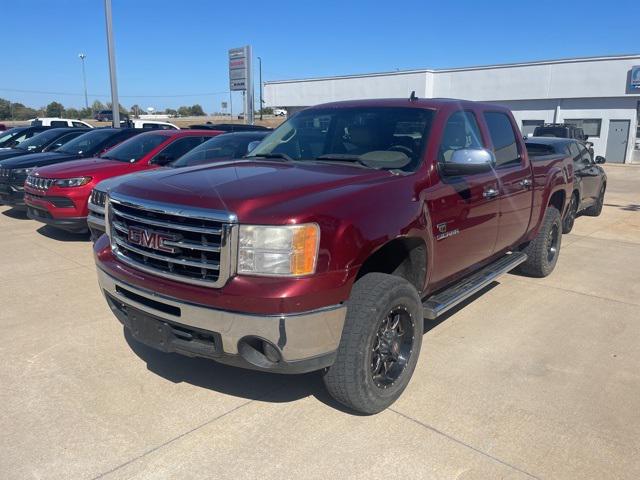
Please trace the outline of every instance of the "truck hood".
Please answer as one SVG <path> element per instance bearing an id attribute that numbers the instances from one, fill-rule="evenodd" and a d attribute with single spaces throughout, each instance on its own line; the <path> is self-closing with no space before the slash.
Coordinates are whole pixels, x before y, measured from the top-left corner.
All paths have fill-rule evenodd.
<path id="1" fill-rule="evenodd" d="M 126 172 L 127 168 L 130 164 L 126 162 L 97 158 L 86 158 L 62 163 L 62 164 L 39 168 L 38 173 L 41 177 L 50 178 L 70 178 L 84 176 L 93 176 L 100 179 Z"/>
<path id="2" fill-rule="evenodd" d="M 298 208 L 308 210 L 309 202 L 302 201 L 314 195 L 338 195 L 345 189 L 352 191 L 355 185 L 363 186 L 393 176 L 389 171 L 366 169 L 351 165 L 311 163 L 293 163 L 274 161 L 257 161 L 245 160 L 176 169 L 165 169 L 129 179 L 120 183 L 111 191 L 136 198 L 200 208 L 220 210 L 236 214 L 241 222 L 249 219 L 275 223 L 286 222 L 295 215 Z M 321 201 L 317 198 L 311 204 Z"/>
<path id="3" fill-rule="evenodd" d="M 76 159 L 81 157 L 77 155 L 70 155 L 57 152 L 45 152 L 43 153 L 37 153 L 24 155 L 6 160 L 3 160 L 1 164 L 3 168 L 15 169 L 22 168 L 39 167 Z"/>

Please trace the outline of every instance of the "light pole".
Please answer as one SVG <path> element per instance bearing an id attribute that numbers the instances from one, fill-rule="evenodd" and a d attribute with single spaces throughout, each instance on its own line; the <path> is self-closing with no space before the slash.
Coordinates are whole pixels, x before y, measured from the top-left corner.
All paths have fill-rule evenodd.
<path id="1" fill-rule="evenodd" d="M 112 124 L 114 128 L 120 128 L 120 119 L 119 104 L 116 75 L 115 52 L 113 39 L 112 16 L 112 9 L 111 0 L 104 0 L 107 40 L 109 66 L 110 76 L 112 107 Z"/>
<path id="2" fill-rule="evenodd" d="M 260 106 L 259 104 L 260 112 L 260 120 L 263 120 L 263 94 L 262 73 L 262 63 L 261 58 L 262 57 L 258 56 L 259 66 L 259 100 Z"/>
<path id="3" fill-rule="evenodd" d="M 78 56 L 81 61 L 82 69 L 83 80 L 84 90 L 85 103 L 85 107 L 88 111 L 88 104 L 87 85 L 86 81 L 85 62 L 86 54 L 82 53 L 78 54 Z"/>

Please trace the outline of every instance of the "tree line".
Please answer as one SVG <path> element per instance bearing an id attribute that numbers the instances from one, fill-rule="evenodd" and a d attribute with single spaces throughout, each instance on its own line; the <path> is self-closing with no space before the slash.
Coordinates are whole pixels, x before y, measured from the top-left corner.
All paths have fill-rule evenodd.
<path id="1" fill-rule="evenodd" d="M 71 107 L 64 107 L 61 103 L 54 101 L 43 107 L 36 109 L 17 102 L 12 102 L 0 97 L 0 120 L 26 120 L 38 117 L 60 117 L 77 119 L 92 118 L 94 114 L 102 110 L 111 110 L 112 103 L 108 102 L 104 104 L 98 100 L 94 101 L 90 108 L 83 108 L 79 109 Z M 156 111 L 153 113 L 162 114 L 166 114 L 174 117 L 179 116 L 202 116 L 206 115 L 201 105 L 196 104 L 189 106 L 182 106 L 177 109 L 167 109 L 164 111 Z M 134 105 L 128 110 L 120 104 L 120 112 L 132 117 L 136 117 L 145 112 L 138 104 Z"/>

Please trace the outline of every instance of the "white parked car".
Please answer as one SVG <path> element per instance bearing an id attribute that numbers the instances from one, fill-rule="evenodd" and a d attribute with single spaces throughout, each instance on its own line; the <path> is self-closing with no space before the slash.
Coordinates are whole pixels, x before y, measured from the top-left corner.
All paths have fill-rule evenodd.
<path id="1" fill-rule="evenodd" d="M 31 120 L 30 121 L 31 126 L 40 126 L 63 127 L 72 127 L 89 128 L 93 128 L 93 126 L 83 121 L 74 119 L 68 119 L 56 117 L 39 117 Z"/>
<path id="2" fill-rule="evenodd" d="M 274 108 L 273 111 L 274 116 L 287 116 L 287 111 L 284 109 L 278 108 Z"/>
<path id="3" fill-rule="evenodd" d="M 167 122 L 148 120 L 142 120 L 138 119 L 136 120 L 132 120 L 132 124 L 133 128 L 157 129 L 170 130 L 177 130 L 180 128 L 175 125 L 171 123 Z"/>

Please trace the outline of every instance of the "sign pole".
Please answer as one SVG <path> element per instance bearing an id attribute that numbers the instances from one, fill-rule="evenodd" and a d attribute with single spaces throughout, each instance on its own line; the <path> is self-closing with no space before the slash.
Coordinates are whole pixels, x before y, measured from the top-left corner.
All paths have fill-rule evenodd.
<path id="1" fill-rule="evenodd" d="M 112 107 L 112 123 L 114 128 L 120 128 L 120 118 L 118 92 L 116 75 L 115 52 L 113 39 L 112 16 L 112 9 L 111 0 L 104 0 L 107 37 L 108 59 L 110 76 Z"/>

